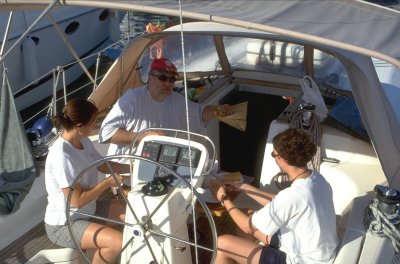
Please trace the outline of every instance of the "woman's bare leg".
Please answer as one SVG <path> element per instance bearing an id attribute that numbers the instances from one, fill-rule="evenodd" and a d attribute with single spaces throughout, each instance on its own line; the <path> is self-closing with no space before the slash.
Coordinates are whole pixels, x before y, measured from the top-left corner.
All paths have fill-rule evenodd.
<path id="1" fill-rule="evenodd" d="M 106 221 L 104 225 L 99 223 L 91 223 L 85 231 L 84 235 L 81 242 L 81 249 L 96 249 L 95 253 L 93 257 L 92 263 L 108 263 L 112 261 L 120 252 L 122 248 L 122 242 L 123 236 L 121 231 L 117 230 L 120 226 L 122 228 L 123 226 L 118 224 L 112 223 Z M 125 220 L 125 204 L 124 200 L 120 199 L 112 199 L 107 211 L 107 218 L 112 220 L 123 221 Z M 98 210 L 102 210 L 100 204 L 100 209 Z"/>
<path id="2" fill-rule="evenodd" d="M 84 235 L 81 242 L 81 249 L 97 249 L 94 255 L 92 262 L 97 264 L 106 263 L 110 263 L 120 252 L 122 248 L 122 232 L 119 231 L 110 227 L 95 223 L 91 223 L 85 231 Z"/>
<path id="3" fill-rule="evenodd" d="M 108 212 L 108 216 L 110 219 L 124 221 L 125 219 L 126 209 L 126 205 L 124 200 L 120 199 L 115 199 L 111 201 L 111 204 Z"/>
<path id="4" fill-rule="evenodd" d="M 238 237 L 231 235 L 225 235 L 218 237 L 218 250 L 216 258 L 216 264 L 228 264 L 232 263 L 249 264 L 258 264 L 259 262 L 262 247 L 254 242 Z"/>

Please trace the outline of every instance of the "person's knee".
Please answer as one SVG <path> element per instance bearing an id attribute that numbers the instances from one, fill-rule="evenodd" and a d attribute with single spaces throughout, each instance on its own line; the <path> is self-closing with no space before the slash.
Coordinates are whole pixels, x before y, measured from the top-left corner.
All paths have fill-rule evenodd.
<path id="1" fill-rule="evenodd" d="M 112 247 L 117 250 L 121 250 L 122 246 L 122 244 L 123 236 L 121 232 L 117 232 L 114 236 L 113 238 Z"/>
<path id="2" fill-rule="evenodd" d="M 104 246 L 104 249 L 110 252 L 117 253 L 121 251 L 122 247 L 122 243 L 123 237 L 122 232 L 121 232 L 114 230 L 112 231 L 114 232 L 109 232 L 105 238 L 106 238 Z"/>
<path id="3" fill-rule="evenodd" d="M 228 247 L 232 245 L 232 235 L 222 235 L 218 237 L 217 242 L 218 248 L 222 248 L 226 249 Z"/>

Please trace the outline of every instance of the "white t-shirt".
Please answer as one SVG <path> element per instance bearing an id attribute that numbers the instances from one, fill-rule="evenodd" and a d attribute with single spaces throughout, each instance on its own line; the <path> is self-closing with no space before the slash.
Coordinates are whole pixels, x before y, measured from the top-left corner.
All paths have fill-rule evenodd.
<path id="1" fill-rule="evenodd" d="M 174 92 L 161 103 L 154 101 L 149 94 L 146 85 L 135 89 L 128 90 L 115 104 L 104 120 L 99 133 L 99 142 L 103 143 L 112 137 L 120 127 L 128 131 L 136 132 L 148 128 L 170 128 L 174 129 L 187 130 L 186 123 L 186 112 L 185 97 L 178 93 Z M 190 131 L 201 133 L 204 128 L 202 120 L 202 113 L 204 106 L 188 101 L 188 107 L 190 126 Z M 131 145 L 122 145 L 110 144 L 108 155 L 121 154 L 129 154 L 131 150 Z"/>
<path id="2" fill-rule="evenodd" d="M 329 263 L 333 261 L 338 243 L 338 239 L 336 229 L 336 218 L 332 196 L 332 190 L 328 182 L 317 172 L 313 171 L 310 177 L 303 179 L 298 179 L 293 182 L 292 186 L 279 192 L 271 202 L 261 209 L 253 214 L 252 219 L 252 223 L 255 227 L 266 235 L 271 236 L 279 230 L 280 234 L 281 250 L 287 254 L 287 263 Z"/>
<path id="3" fill-rule="evenodd" d="M 48 204 L 46 210 L 44 222 L 50 225 L 66 225 L 66 201 L 67 199 L 62 191 L 62 188 L 67 188 L 71 186 L 73 182 L 80 172 L 93 162 L 101 157 L 95 148 L 92 142 L 87 138 L 82 138 L 81 142 L 83 146 L 82 150 L 76 148 L 61 137 L 59 137 L 50 148 L 46 161 L 45 170 L 45 182 L 48 195 Z M 80 185 L 82 189 L 85 189 L 93 187 L 98 183 L 98 177 L 97 168 L 95 167 L 90 169 L 81 180 Z M 79 209 L 78 211 L 87 213 L 94 214 L 96 206 L 96 200 Z M 75 218 L 85 218 L 81 215 L 76 215 Z M 78 209 L 74 208 L 72 209 L 75 211 Z"/>

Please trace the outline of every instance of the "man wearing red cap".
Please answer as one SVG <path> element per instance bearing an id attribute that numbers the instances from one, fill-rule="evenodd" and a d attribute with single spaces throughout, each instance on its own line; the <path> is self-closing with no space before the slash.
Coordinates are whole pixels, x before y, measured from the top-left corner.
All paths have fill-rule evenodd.
<path id="1" fill-rule="evenodd" d="M 138 132 L 147 128 L 168 128 L 186 130 L 186 107 L 185 98 L 180 94 L 173 92 L 177 75 L 177 69 L 175 65 L 166 58 L 153 59 L 150 69 L 147 85 L 134 89 L 128 90 L 117 102 L 104 120 L 99 133 L 99 143 L 111 142 L 108 155 L 119 154 L 128 154 L 130 151 L 130 145 L 135 138 Z M 191 131 L 200 133 L 204 128 L 204 123 L 211 120 L 215 117 L 214 112 L 218 110 L 219 115 L 225 116 L 233 113 L 230 105 L 226 104 L 218 106 L 214 105 L 203 105 L 189 101 L 188 104 L 188 109 Z"/>

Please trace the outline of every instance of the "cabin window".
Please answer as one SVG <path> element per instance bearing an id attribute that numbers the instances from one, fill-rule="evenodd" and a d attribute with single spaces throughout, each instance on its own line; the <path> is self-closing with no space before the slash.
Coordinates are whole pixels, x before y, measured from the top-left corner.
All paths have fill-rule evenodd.
<path id="1" fill-rule="evenodd" d="M 304 51 L 304 47 L 300 45 L 278 41 L 261 39 L 256 39 L 233 37 L 226 36 L 224 39 L 224 44 L 227 56 L 230 62 L 232 69 L 252 70 L 284 74 L 301 77 L 305 75 L 305 72 L 303 64 Z"/>
<path id="2" fill-rule="evenodd" d="M 107 10 L 103 10 L 99 16 L 98 18 L 100 21 L 104 21 L 105 20 L 109 17 L 109 11 Z"/>
<path id="3" fill-rule="evenodd" d="M 33 36 L 31 36 L 31 38 L 35 43 L 36 46 L 38 46 L 40 41 L 39 37 Z"/>
<path id="4" fill-rule="evenodd" d="M 217 70 L 219 64 L 217 54 L 212 36 L 206 35 L 188 35 L 190 34 L 184 36 L 185 63 L 186 71 L 189 72 L 203 71 L 204 72 Z M 140 61 L 142 80 L 147 80 L 150 65 L 152 58 L 163 57 L 167 58 L 175 64 L 179 72 L 183 72 L 182 55 L 182 47 L 180 35 L 170 35 L 155 43 L 146 50 L 143 55 Z"/>
<path id="5" fill-rule="evenodd" d="M 314 78 L 316 82 L 320 84 L 324 84 L 340 90 L 351 91 L 351 87 L 347 73 L 342 63 L 335 57 L 331 55 L 317 49 L 314 49 Z"/>
<path id="6" fill-rule="evenodd" d="M 68 35 L 70 35 L 76 32 L 78 29 L 80 25 L 79 22 L 73 21 L 75 22 L 70 23 L 67 27 L 66 26 L 65 33 Z"/>
<path id="7" fill-rule="evenodd" d="M 245 38 L 237 37 L 231 37 L 225 36 L 224 43 L 226 53 L 232 69 L 260 71 L 264 72 L 289 75 L 301 78 L 306 74 L 304 64 L 304 46 L 297 44 L 273 40 Z M 323 82 L 338 89 L 351 90 L 346 71 L 340 61 L 334 57 L 320 50 L 314 49 L 314 77 L 318 83 Z"/>

